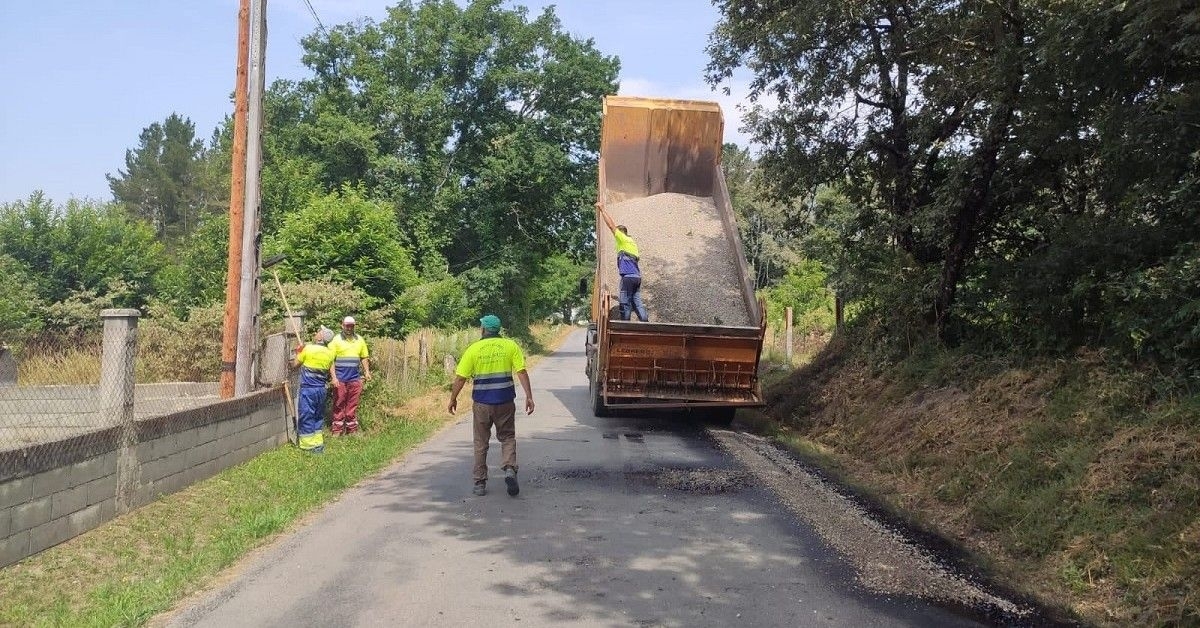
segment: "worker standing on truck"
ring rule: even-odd
[[[300,386],[298,398],[298,425],[299,445],[301,449],[310,453],[319,454],[324,452],[323,439],[324,415],[327,384],[331,379],[335,386],[339,383],[334,367],[335,353],[327,346],[334,336],[333,331],[323,326],[316,333],[312,342],[303,346],[296,356],[294,366],[300,367]]]
[[[635,311],[642,322],[648,322],[648,315],[641,296],[641,284],[642,280],[639,264],[639,252],[636,242],[628,234],[627,228],[623,225],[618,225],[605,210],[602,203],[597,202],[595,206],[606,224],[614,236],[617,254],[617,267],[620,278],[619,291],[620,315],[621,320],[631,320],[631,309]]]
[[[522,351],[514,341],[500,336],[501,322],[497,316],[487,315],[480,319],[482,337],[467,348],[458,364],[447,409],[451,415],[457,411],[457,397],[468,378],[472,378],[474,461],[473,475],[474,483],[473,493],[478,496],[486,495],[487,468],[486,461],[493,423],[502,448],[502,462],[508,494],[515,497],[518,493],[515,424],[515,405],[516,389],[513,379],[515,373],[525,393],[525,412],[530,415],[534,410],[534,401]]]

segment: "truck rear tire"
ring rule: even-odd
[[[600,389],[598,367],[594,365],[592,369],[589,378],[592,410],[595,417],[602,418],[610,417],[612,412],[603,405],[603,401]]]

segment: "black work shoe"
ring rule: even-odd
[[[472,491],[474,495],[478,496],[482,496],[486,495],[487,491],[486,486],[486,482],[476,482],[474,486]]]
[[[507,487],[507,491],[510,496],[516,496],[519,492],[519,487],[515,470],[510,468],[505,470],[505,480]]]

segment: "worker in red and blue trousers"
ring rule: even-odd
[[[327,385],[331,380],[336,387],[338,380],[338,376],[334,367],[335,355],[333,350],[327,346],[334,337],[333,330],[323,327],[314,336],[314,341],[303,346],[297,354],[294,365],[300,368],[300,385],[298,397],[298,427],[299,445],[302,450],[316,454],[324,453],[323,441],[324,413]]]
[[[337,375],[334,391],[334,400],[332,430],[333,435],[353,434],[359,431],[357,412],[364,380],[371,380],[369,352],[365,339],[355,333],[356,320],[352,317],[348,316],[343,319],[342,330],[329,345],[335,354],[335,368]]]

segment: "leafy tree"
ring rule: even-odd
[[[62,296],[62,292],[51,287],[51,275],[54,269],[53,248],[47,244],[52,242],[59,216],[53,202],[40,191],[34,191],[26,201],[18,201],[0,206],[0,252],[25,266],[37,281],[38,293],[51,299]]]
[[[558,254],[548,257],[539,264],[536,278],[531,287],[530,302],[530,312],[532,319],[537,320],[557,316],[565,323],[573,323],[572,310],[585,303],[587,297],[579,294],[579,280],[589,277],[593,270],[592,266],[580,263],[565,255]]]
[[[151,293],[153,277],[166,261],[163,246],[155,240],[153,232],[143,224],[133,219],[124,208],[114,205],[99,206],[70,200],[63,210],[54,234],[54,275],[61,286],[74,289],[103,291],[114,279],[128,284],[129,296],[118,301],[119,305],[139,307]]]
[[[523,260],[516,255],[497,255],[486,262],[463,272],[460,277],[467,291],[469,305],[475,314],[491,313],[499,316],[507,329],[521,333],[531,321],[528,295],[532,281],[532,274],[527,271],[534,260]]]
[[[383,21],[345,25],[306,37],[304,59],[315,75],[298,83],[276,83],[267,102],[275,155],[301,159],[315,167],[313,174],[328,189],[347,183],[364,185],[368,195],[388,201],[395,210],[401,236],[421,271],[432,276],[443,271],[447,262],[456,273],[517,247],[534,260],[559,251],[582,252],[590,246],[590,225],[586,217],[594,191],[601,97],[616,90],[617,61],[598,52],[591,41],[570,37],[550,8],[532,20],[524,8],[504,9],[501,0],[475,0],[463,6],[450,0],[427,0],[418,4],[400,1]]]
[[[711,37],[709,79],[718,83],[743,66],[753,71],[752,95],[773,102],[754,111],[747,122],[765,148],[760,164],[773,197],[808,205],[807,245],[830,267],[832,280],[889,323],[884,330],[918,329],[930,321],[943,338],[1059,352],[1088,343],[1116,347],[1132,357],[1157,359],[1179,374],[1200,378],[1200,290],[1196,286],[1200,168],[1195,146],[1200,145],[1200,73],[1199,7],[1170,0],[1132,2],[1049,2],[1042,0],[949,3],[914,0],[856,3],[790,4],[724,0],[718,2],[723,18]]]
[[[172,263],[165,264],[155,278],[155,294],[158,299],[175,306],[174,316],[185,316],[187,308],[206,305],[224,301],[228,259],[229,218],[227,213],[206,215],[192,233],[182,239],[175,250]]]
[[[800,203],[781,202],[771,197],[762,178],[762,171],[747,149],[726,143],[723,148],[722,165],[744,249],[757,286],[763,288],[772,285],[784,275],[789,266],[800,261],[800,237],[811,227]]]
[[[42,327],[41,300],[38,294],[37,285],[29,270],[25,265],[9,256],[0,254],[0,272],[5,278],[6,289],[0,294],[0,339],[0,343],[10,342],[17,336],[38,332]]]
[[[287,214],[305,206],[312,198],[324,194],[324,188],[318,178],[320,167],[308,159],[277,154],[264,164],[262,172],[262,191],[260,212],[261,228],[264,234],[272,234],[276,232]]]
[[[340,191],[313,198],[298,212],[287,215],[278,233],[268,244],[268,251],[285,253],[288,261],[280,266],[280,276],[289,279],[324,279],[351,284],[373,298],[387,302],[399,296],[407,288],[418,282],[409,252],[401,244],[398,228],[390,209],[377,202],[366,200],[360,190],[347,186]]]
[[[743,64],[755,68],[750,97],[770,95],[780,100],[777,108],[756,107],[747,121],[766,148],[762,161],[777,194],[784,197],[808,194],[821,185],[836,182],[861,212],[859,223],[872,230],[869,239],[891,241],[920,264],[939,267],[940,279],[916,295],[940,330],[944,330],[967,261],[974,255],[980,236],[991,229],[1004,207],[992,201],[992,184],[1004,157],[1025,73],[1027,16],[1022,3],[1012,0],[995,3],[942,3],[922,1],[766,5],[748,0],[719,1],[723,18],[711,37],[709,79],[718,84]]]
[[[122,206],[70,200],[66,205],[57,207],[38,192],[27,201],[13,203],[0,207],[0,252],[24,264],[37,279],[39,297],[48,304],[63,301],[74,295],[91,294],[93,299],[110,295],[115,306],[138,307],[152,294],[152,279],[166,261],[162,245],[157,242],[151,228],[130,216]]]
[[[137,148],[126,151],[124,170],[118,170],[118,176],[107,175],[114,199],[128,207],[131,213],[150,222],[158,236],[187,234],[196,226],[201,215],[219,202],[220,189],[211,189],[224,180],[215,177],[205,163],[206,152],[203,141],[195,137],[195,124],[173,112],[162,123],[156,122],[142,130]]]
[[[469,303],[466,290],[461,280],[454,277],[446,277],[442,279],[424,282],[408,288],[402,295],[397,308],[399,316],[402,320],[401,333],[406,334],[423,327],[438,327],[452,329],[459,329],[472,326],[478,318]]]

